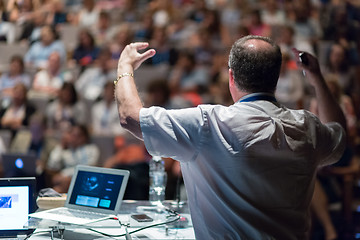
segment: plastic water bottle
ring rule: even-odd
[[[165,191],[167,180],[167,175],[165,169],[164,162],[162,158],[157,156],[153,156],[149,163],[149,176],[150,180],[149,189],[149,198],[150,202],[154,205],[160,205],[162,201],[166,200],[165,199]]]

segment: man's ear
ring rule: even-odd
[[[235,102],[237,101],[236,86],[234,78],[232,69],[229,69],[229,90],[233,100]]]
[[[233,78],[233,73],[232,69],[229,69],[229,88],[230,88],[234,87],[235,83],[234,76]]]

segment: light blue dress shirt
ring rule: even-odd
[[[66,52],[64,44],[59,40],[57,40],[50,44],[50,45],[46,46],[41,43],[41,41],[35,42],[30,48],[24,57],[24,61],[27,63],[31,63],[32,64],[36,67],[42,67],[46,66],[45,62],[46,63],[51,53],[56,52],[58,52],[63,63],[66,59]]]
[[[160,107],[142,108],[140,112],[140,125],[147,150],[153,155],[172,158],[180,161],[194,228],[197,239],[289,239],[304,239],[309,228],[309,206],[313,191],[316,169],[321,164],[329,164],[339,159],[345,147],[345,132],[338,123],[322,124],[315,115],[303,110],[291,110],[281,106],[275,102],[262,100],[253,100],[236,103],[228,107],[217,105],[200,105],[196,108],[176,110],[166,110]]]

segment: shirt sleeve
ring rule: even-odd
[[[344,130],[340,124],[335,122],[331,122],[325,124],[321,126],[320,131],[320,139],[318,139],[319,146],[320,151],[319,151],[321,162],[320,160],[320,165],[329,165],[334,163],[338,161],[342,156],[346,146],[346,134]]]
[[[63,166],[64,165],[62,159],[63,154],[64,150],[60,145],[58,145],[52,150],[50,154],[49,159],[47,162],[47,168],[56,171],[60,171]]]
[[[166,110],[160,107],[151,107],[149,108],[142,108],[140,112],[140,124],[146,148],[150,154],[154,156],[169,157],[181,161],[189,161],[195,159],[199,151],[201,144],[201,134],[204,124],[201,108],[192,108],[173,110]]]

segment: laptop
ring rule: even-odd
[[[126,170],[104,168],[79,165],[75,168],[75,171],[71,181],[64,207],[56,208],[48,210],[37,212],[29,215],[32,217],[43,219],[54,220],[59,222],[82,225],[100,221],[114,217],[118,214],[123,198],[124,193],[126,188],[130,172]]]
[[[34,177],[30,177],[28,178],[0,178],[0,238],[4,238],[15,237],[22,235],[26,235],[35,230],[33,229],[29,229],[22,227],[27,224],[28,219],[28,215],[36,210],[35,198],[36,185],[36,181]]]
[[[2,154],[2,161],[3,167],[4,177],[32,177],[36,176],[36,162],[37,158],[35,154],[31,154],[11,153],[6,153]]]

